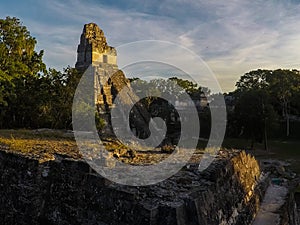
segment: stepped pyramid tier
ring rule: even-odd
[[[122,71],[119,70],[117,64],[117,53],[115,48],[108,45],[103,31],[94,23],[91,23],[84,25],[83,31],[80,38],[80,43],[77,50],[77,61],[75,65],[75,68],[83,72],[91,65],[93,66],[94,81],[95,95],[95,103],[97,107],[101,113],[107,113],[110,108],[113,107],[113,101],[119,91],[125,86],[129,86],[129,82],[126,78]]]
[[[100,63],[105,63],[111,65],[117,69],[117,55],[115,47],[108,46],[104,32],[94,23],[90,23],[85,25],[84,26],[83,33],[81,34],[80,43],[77,50],[77,62],[75,66],[77,69],[86,70],[90,64],[97,65]]]
[[[110,128],[111,123],[110,112],[111,108],[114,107],[113,101],[121,90],[126,87],[126,93],[120,97],[123,107],[127,107],[133,102],[137,102],[139,99],[137,95],[131,89],[129,80],[124,75],[123,71],[119,70],[117,64],[117,53],[115,48],[108,45],[103,31],[94,23],[85,24],[80,39],[80,43],[77,50],[77,61],[75,65],[76,69],[83,72],[90,66],[92,66],[92,73],[94,77],[94,90],[95,104],[99,113],[108,125],[104,132],[113,133],[111,126]],[[139,125],[134,125],[138,130],[142,130],[142,127],[147,127],[148,120],[150,119],[146,110],[142,107],[137,106],[133,109],[137,115],[136,123]],[[123,109],[120,109],[120,116],[124,117],[128,116],[122,114]]]

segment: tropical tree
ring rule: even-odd
[[[254,142],[258,141],[262,142],[263,140],[265,149],[267,150],[267,135],[268,127],[270,128],[272,124],[276,121],[276,114],[273,107],[270,102],[268,94],[265,90],[261,89],[254,89],[252,90],[246,91],[241,94],[237,102],[235,109],[235,115],[240,131],[240,135],[246,136],[251,138],[251,149],[254,145]]]
[[[191,95],[199,91],[197,83],[195,83],[189,80],[179,78],[175,77],[173,77],[168,79],[171,81],[173,81],[182,88],[189,94]]]
[[[242,92],[243,91],[251,90],[256,89],[263,89],[268,87],[269,85],[267,81],[267,77],[269,76],[272,71],[270,70],[265,70],[259,69],[257,70],[251,71],[241,76],[239,80],[236,84],[237,90]]]
[[[267,149],[267,135],[268,127],[272,127],[276,122],[277,118],[272,101],[274,97],[271,91],[269,91],[273,89],[270,79],[274,71],[268,70],[260,70],[251,71],[241,76],[239,80],[236,84],[237,89],[233,94],[235,101],[235,106],[233,116],[230,121],[231,121],[232,125],[240,130],[239,135],[243,135],[247,137],[250,137],[252,141],[251,144],[252,148],[255,141],[264,141],[265,149]]]
[[[290,120],[291,106],[291,102],[297,97],[300,90],[300,75],[299,71],[295,70],[287,70],[277,69],[279,70],[272,71],[269,75],[267,79],[269,84],[269,91],[272,96],[274,96],[275,102],[276,103],[280,105],[282,118],[283,117],[286,121],[286,136],[290,136]]]
[[[45,100],[40,106],[41,111],[40,118],[43,119],[44,123],[47,127],[55,128],[59,128],[70,129],[72,126],[72,107],[74,94],[82,74],[75,69],[68,66],[63,72],[51,69],[43,76],[42,80],[43,80],[42,84],[47,87],[47,91],[45,91],[43,96]]]
[[[46,67],[42,60],[43,55],[43,51],[37,52],[35,50],[36,40],[30,34],[26,27],[16,18],[6,17],[6,19],[0,19],[0,112],[1,110],[0,126],[17,126],[15,125],[25,126],[29,124],[35,116],[37,105],[40,100],[33,92],[39,85],[39,79],[46,70]]]

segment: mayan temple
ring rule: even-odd
[[[117,56],[115,48],[107,45],[106,38],[104,35],[104,33],[95,23],[85,24],[80,40],[80,44],[78,45],[77,56],[77,62],[75,67],[78,69],[86,69],[91,64],[97,66],[106,64],[111,66],[115,69],[117,69]]]
[[[94,77],[94,94],[96,107],[102,118],[105,119],[107,126],[104,132],[113,134],[111,124],[110,111],[114,106],[113,102],[118,93],[124,88],[126,88],[126,95],[119,96],[123,108],[129,105],[133,102],[137,102],[138,98],[131,89],[129,80],[125,76],[123,72],[117,67],[117,53],[115,48],[108,45],[103,31],[94,23],[85,24],[80,39],[80,43],[77,50],[77,61],[74,67],[83,73],[91,65]],[[143,107],[135,106],[134,109],[137,118],[133,126],[140,130],[145,126],[148,115]],[[122,114],[122,108],[119,114],[123,117],[127,116]]]
[[[103,31],[94,23],[90,23],[85,25],[80,38],[80,43],[77,50],[77,61],[75,65],[76,69],[83,72],[92,64],[94,70],[95,94],[95,103],[98,109],[102,113],[107,112],[113,105],[113,100],[116,95],[124,86],[124,85],[129,86],[129,81],[125,77],[122,71],[119,70],[117,64],[117,53],[115,48],[108,45]]]

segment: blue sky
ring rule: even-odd
[[[12,0],[8,1],[0,0],[1,5],[0,10],[1,17],[12,16],[19,17],[38,42],[38,49],[45,49],[44,59],[48,67],[60,69],[69,65],[74,66],[76,59],[76,50],[84,23],[94,22],[98,24],[104,32],[111,46],[118,46],[129,42],[149,39],[169,41],[187,47],[200,56],[207,63],[218,79],[223,91],[230,91],[234,89],[234,84],[241,75],[251,70],[259,68],[271,69],[282,68],[293,68],[300,69],[300,2],[295,0],[210,0],[130,0],[126,1],[120,0],[109,1],[99,0],[88,0],[84,1],[74,0],[61,1],[57,0],[46,0],[42,1],[32,0],[23,1],[19,0]]]

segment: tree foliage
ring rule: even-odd
[[[43,51],[36,52],[35,48],[37,43],[35,38],[31,36],[26,27],[16,18],[7,17],[6,19],[0,19],[0,128],[35,128],[39,127],[62,128],[71,128],[71,112],[73,96],[79,79],[81,75],[74,69],[69,67],[62,72],[52,69],[46,70],[46,66],[43,61]]]
[[[18,124],[26,124],[34,119],[37,107],[40,100],[35,94],[33,90],[40,89],[40,76],[46,71],[46,67],[42,60],[43,51],[38,52],[34,51],[36,43],[35,38],[31,37],[29,32],[25,26],[23,26],[19,19],[8,17],[5,19],[0,19],[0,90],[1,124],[2,126],[5,120],[6,126],[15,126]]]
[[[259,70],[250,71],[242,76],[236,84],[236,89],[233,95],[235,99],[235,107],[234,116],[231,115],[231,127],[234,122],[236,130],[239,125],[238,131],[246,136],[254,138],[255,134],[261,137],[257,139],[262,139],[264,129],[271,128],[275,123],[279,124],[282,120],[286,120],[286,136],[290,136],[290,117],[292,114],[297,117],[299,115],[300,110],[298,101],[300,92],[300,75],[299,71],[295,70],[280,69],[274,70],[263,70],[259,69]],[[265,122],[267,126],[262,126]],[[246,130],[241,130],[242,128]]]
[[[36,47],[37,42],[20,20],[14,17],[8,17],[0,20],[0,128],[36,128],[43,127],[68,129],[72,127],[71,111],[73,100],[73,96],[81,75],[76,69],[69,67],[60,72],[54,69],[47,69],[43,61],[43,50],[37,52]],[[234,102],[230,104],[229,117],[229,133],[238,136],[242,136],[250,138],[254,141],[266,140],[271,131],[279,124],[285,123],[285,135],[288,136],[292,133],[290,123],[292,118],[300,119],[300,72],[296,70],[279,69],[274,70],[257,69],[242,75],[236,84],[236,90],[230,94]],[[159,114],[168,120],[166,112],[157,110],[157,106],[161,105],[174,111],[167,101],[162,100],[166,92],[173,101],[184,101],[183,92],[187,93],[193,100],[200,100],[205,96],[212,103],[215,94],[211,94],[209,89],[199,86],[194,82],[175,77],[166,80],[158,79],[147,82],[136,78],[131,79],[133,88],[138,96],[144,94],[149,97],[142,99],[143,103],[154,115]],[[208,107],[199,114],[202,125],[207,124],[207,134],[209,134],[210,116]],[[99,130],[104,125],[99,116],[95,115]]]
[[[263,70],[259,69],[257,70],[248,72],[241,76],[238,82],[236,83],[237,91],[243,92],[244,91],[254,90],[267,88],[269,84],[268,83],[268,78],[270,75],[271,71],[269,70]]]

